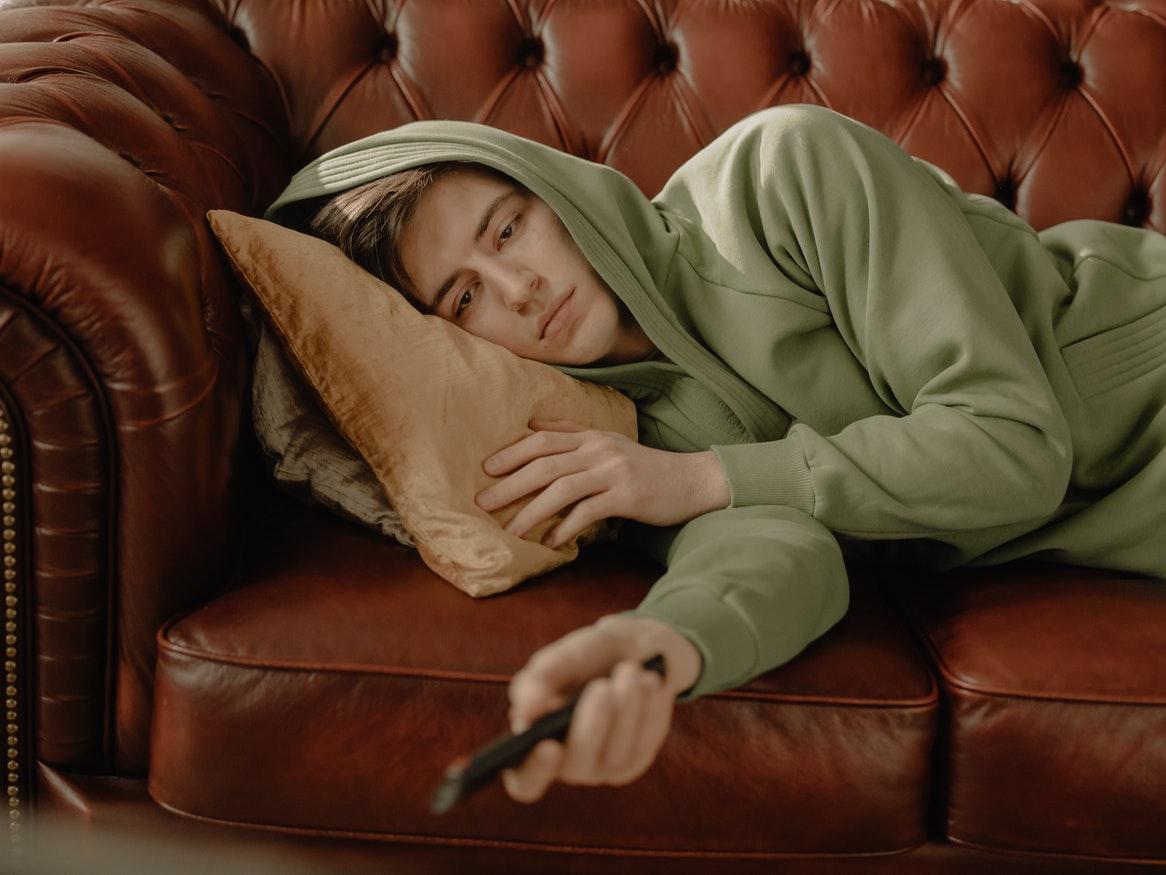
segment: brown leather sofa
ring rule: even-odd
[[[662,569],[617,543],[598,543],[576,562],[500,596],[474,601],[434,575],[413,551],[271,486],[249,425],[250,350],[237,306],[240,291],[203,218],[209,208],[259,215],[298,166],[337,144],[423,116],[479,120],[615,166],[653,194],[677,165],[742,115],[776,103],[822,103],[876,127],[953,174],[966,190],[995,195],[1037,228],[1086,216],[1166,231],[1166,1],[1031,0],[831,2],[680,0],[411,0],[407,2],[235,0],[0,0],[0,446],[3,498],[8,839],[13,850],[40,818],[288,853],[335,871],[446,872],[1126,872],[1166,866],[1166,583],[1121,573],[1032,562],[936,575],[905,567],[852,567],[852,606],[845,620],[793,661],[742,688],[677,707],[672,734],[650,772],[627,788],[554,787],[536,806],[518,804],[493,785],[441,817],[428,813],[428,799],[448,760],[505,730],[507,680],[537,647],[602,615],[635,605]]]

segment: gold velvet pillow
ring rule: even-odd
[[[239,276],[247,283],[298,369],[317,394],[332,423],[370,465],[424,561],[434,572],[472,596],[491,595],[575,559],[579,541],[593,540],[602,521],[555,550],[538,542],[565,517],[568,508],[518,538],[502,529],[538,492],[488,514],[477,506],[473,496],[499,479],[481,471],[483,459],[531,433],[530,419],[564,419],[637,438],[635,405],[618,391],[569,377],[546,364],[524,359],[441,318],[420,314],[395,290],[359,267],[332,244],[274,223],[218,209],[206,215]]]

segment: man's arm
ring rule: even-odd
[[[849,605],[849,580],[841,548],[829,529],[801,511],[775,504],[713,510],[681,526],[647,532],[642,528],[628,529],[627,539],[644,532],[649,540],[639,545],[668,567],[638,607],[620,615],[657,619],[693,643],[702,657],[702,672],[694,685],[679,700],[688,702],[712,692],[736,687],[791,659],[840,620]]]

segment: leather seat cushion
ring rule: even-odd
[[[1163,582],[1117,572],[1030,562],[995,567],[958,569],[939,585],[935,579],[906,580],[892,592],[917,627],[939,671],[945,702],[941,747],[949,776],[947,834],[952,840],[992,849],[1039,851],[1133,859],[1166,858],[1166,587]]]
[[[160,628],[149,786],[153,799],[177,813],[254,826],[384,838],[581,850],[634,849],[651,855],[689,851],[701,854],[882,853],[905,850],[925,841],[932,750],[938,715],[937,686],[913,638],[870,580],[855,572],[851,610],[842,622],[793,661],[743,687],[677,706],[669,738],[649,772],[625,788],[554,785],[535,808],[510,800],[497,781],[438,817],[428,811],[429,800],[448,763],[507,730],[507,683],[535,649],[582,625],[636,604],[663,569],[622,543],[598,544],[577,561],[498,596],[473,600],[436,577],[410,549],[320,510],[278,496],[259,512],[239,578],[248,583]]]

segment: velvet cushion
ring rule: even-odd
[[[524,359],[441,318],[418,313],[402,295],[355,264],[332,244],[273,223],[221,209],[206,214],[234,269],[252,291],[261,310],[333,427],[369,466],[427,566],[466,593],[477,597],[499,592],[577,558],[579,547],[615,530],[615,521],[599,521],[555,550],[538,542],[570,512],[571,505],[518,538],[501,528],[538,494],[535,492],[489,514],[478,507],[473,496],[500,479],[483,473],[482,460],[531,433],[530,419],[567,420],[637,439],[636,410],[631,400],[612,389],[572,378],[545,364]]]

